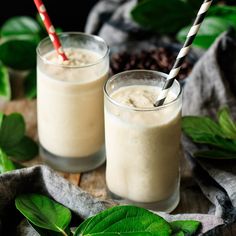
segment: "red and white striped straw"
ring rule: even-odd
[[[52,24],[48,14],[44,5],[42,1],[43,0],[34,0],[34,2],[37,8],[41,18],[43,22],[51,40],[55,49],[57,52],[59,56],[63,61],[68,60],[68,59],[64,51],[58,36],[56,33],[54,26]]]
[[[196,18],[192,26],[189,31],[185,42],[177,57],[174,65],[169,74],[161,91],[160,95],[159,95],[157,100],[154,105],[156,107],[163,105],[165,100],[172,85],[178,74],[185,59],[185,58],[189,52],[192,44],[195,38],[204,19],[208,10],[211,5],[213,0],[204,0],[204,1],[199,10]]]

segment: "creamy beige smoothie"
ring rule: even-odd
[[[114,103],[107,101],[105,112],[106,148],[107,158],[106,182],[109,190],[120,197],[136,202],[147,203],[162,201],[171,197],[179,189],[179,168],[180,142],[181,126],[180,128],[181,106],[179,103],[163,109],[155,109],[153,105],[157,99],[160,89],[158,86],[138,85],[132,85],[119,88],[109,95]],[[176,99],[178,94],[170,92],[165,102],[168,103]]]
[[[92,50],[73,48],[66,48],[65,52],[70,61],[61,61],[55,51],[49,52],[43,56],[46,63],[38,63],[37,76],[38,101],[37,105],[38,113],[38,125],[39,139],[42,146],[48,151],[53,154],[61,157],[76,158],[85,157],[93,154],[99,151],[104,144],[103,86],[107,77],[108,71],[108,63],[98,63],[102,56]]]

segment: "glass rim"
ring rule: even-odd
[[[130,70],[121,72],[110,77],[105,83],[103,89],[105,95],[108,100],[115,105],[127,110],[134,111],[144,111],[142,112],[149,111],[155,111],[159,110],[164,109],[176,103],[180,97],[182,93],[182,88],[179,82],[178,82],[175,78],[174,83],[177,83],[179,86],[179,92],[176,98],[169,102],[160,106],[156,107],[154,106],[150,108],[139,108],[131,107],[127,105],[121,103],[112,98],[107,90],[108,83],[112,80],[113,80],[120,76],[124,74],[131,73],[143,72],[152,73],[160,76],[166,79],[168,75],[168,74],[162,72],[151,70],[145,70],[141,69],[139,70]]]
[[[78,69],[81,68],[88,68],[94,66],[95,66],[101,62],[109,55],[110,49],[108,45],[104,39],[98,36],[81,32],[76,32],[70,31],[68,32],[64,32],[58,33],[59,38],[63,36],[63,35],[68,36],[73,35],[77,35],[89,37],[95,39],[95,40],[103,43],[106,47],[105,53],[97,60],[93,63],[90,63],[82,66],[80,65],[68,65],[60,64],[53,62],[50,61],[45,58],[45,53],[43,56],[41,52],[40,53],[40,48],[44,42],[45,43],[47,41],[51,42],[50,37],[48,36],[44,38],[39,42],[37,46],[36,51],[37,54],[44,63],[50,65],[62,68]]]

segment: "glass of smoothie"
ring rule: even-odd
[[[166,74],[154,71],[146,70],[135,70],[133,71],[128,71],[112,76],[106,83],[104,88],[105,98],[105,132],[107,164],[106,175],[106,181],[108,189],[113,198],[120,200],[122,202],[134,204],[143,207],[154,210],[170,212],[178,205],[179,199],[179,189],[180,179],[179,164],[181,153],[180,141],[181,133],[181,124],[182,91],[180,85],[176,80],[170,90],[164,105],[157,107],[153,105],[156,101],[167,76]]]
[[[109,50],[104,40],[99,37],[82,33],[59,33],[60,40],[69,61],[61,61],[53,47],[49,37],[42,40],[37,49],[37,104],[38,130],[40,145],[40,151],[44,161],[55,169],[68,172],[82,172],[94,169],[100,165],[105,161],[104,144],[103,86],[107,78],[109,69]]]

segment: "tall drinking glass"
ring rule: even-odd
[[[37,99],[38,127],[39,139],[41,147],[41,154],[46,163],[59,170],[70,172],[76,172],[87,171],[95,168],[102,164],[105,160],[104,149],[104,126],[103,103],[103,86],[107,78],[109,67],[109,50],[104,40],[96,36],[80,33],[61,33],[59,36],[66,54],[70,60],[62,62],[56,53],[49,38],[42,40],[37,49]]]
[[[106,175],[106,180],[108,188],[113,197],[124,201],[128,203],[132,203],[150,209],[169,212],[173,210],[177,205],[179,201],[179,186],[180,180],[179,163],[181,152],[181,147],[180,149],[182,93],[180,84],[176,81],[174,83],[163,106],[157,107],[153,107],[155,102],[167,76],[168,75],[159,72],[146,70],[136,70],[121,73],[113,76],[106,82],[104,90],[105,96],[105,132],[107,164]]]

